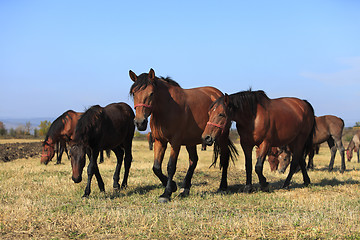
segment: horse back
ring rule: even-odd
[[[344,126],[344,123],[342,119],[332,115],[325,115],[323,116],[315,117],[316,124],[315,133],[313,141],[314,144],[319,144],[324,142],[328,140],[331,136],[335,139],[341,139]]]

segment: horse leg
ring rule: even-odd
[[[357,152],[358,163],[360,163],[360,148]]]
[[[100,151],[100,157],[99,164],[103,163],[104,162],[104,158],[103,151]]]
[[[301,154],[299,158],[299,163],[302,173],[303,177],[304,185],[307,186],[310,184],[310,179],[307,173],[306,166],[306,164],[304,154]]]
[[[242,146],[245,157],[246,178],[246,184],[243,192],[250,193],[253,191],[252,182],[252,152],[253,146],[249,146],[242,143],[241,146]]]
[[[125,153],[124,162],[125,168],[123,180],[121,186],[122,189],[127,187],[127,183],[130,169],[133,157],[132,156],[132,139],[129,143],[125,144]]]
[[[192,146],[186,146],[189,156],[189,167],[186,175],[181,187],[179,196],[182,197],[187,197],[189,194],[190,189],[191,185],[191,180],[195,169],[197,165],[198,160],[198,156],[197,152],[196,145]]]
[[[101,192],[105,191],[104,184],[103,180],[102,180],[97,164],[97,159],[99,152],[98,150],[94,150],[91,152],[89,164],[87,169],[88,179],[87,183],[83,197],[87,197],[90,195],[91,191],[91,183],[92,177],[95,173],[96,179],[97,177],[98,185]]]
[[[111,150],[115,153],[117,160],[116,168],[113,177],[113,189],[116,190],[120,190],[120,186],[119,182],[120,176],[119,178],[122,163],[123,159],[124,153],[123,149],[119,146]]]
[[[154,145],[154,158],[153,171],[155,175],[159,178],[162,183],[162,184],[165,188],[167,183],[167,178],[162,172],[162,164],[165,152],[167,147],[167,142],[163,143],[157,140],[155,140]]]
[[[334,140],[331,138],[330,137],[327,141],[329,147],[331,152],[331,157],[328,170],[331,171],[333,170],[333,167],[336,153],[337,149],[335,145]]]
[[[345,148],[344,148],[342,143],[341,138],[334,138],[334,139],[336,146],[340,153],[341,159],[341,168],[340,172],[342,173],[346,170],[345,157]]]
[[[168,174],[168,178],[164,193],[160,196],[159,201],[159,202],[163,202],[162,203],[170,201],[170,198],[172,194],[172,192],[175,192],[177,188],[178,187],[174,188],[174,183],[176,184],[173,180],[174,175],[176,171],[176,168],[178,156],[180,149],[180,144],[173,144],[175,145],[171,145],[171,149],[170,156],[167,168]]]
[[[255,172],[257,173],[261,187],[261,190],[264,191],[269,191],[269,184],[266,180],[265,176],[263,174],[263,166],[266,156],[267,152],[268,153],[270,145],[268,143],[264,142],[260,145],[259,150],[260,148],[259,154],[259,158],[258,156],[257,161],[255,167]]]
[[[64,150],[64,144],[63,142],[59,142],[59,151],[57,156],[57,160],[56,164],[61,164],[61,161]]]
[[[310,184],[310,179],[307,173],[306,168],[306,164],[304,156],[304,150],[297,149],[297,148],[293,146],[289,146],[293,155],[293,157],[290,166],[290,170],[288,175],[283,185],[283,188],[288,188],[293,175],[297,170],[299,165],[301,165],[300,166],[303,176],[304,183],[306,186]]]
[[[315,152],[314,148],[312,148],[309,153],[308,155],[309,157],[307,168],[308,169],[314,169],[313,159],[314,157]],[[306,155],[305,158],[306,160]]]

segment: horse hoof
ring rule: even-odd
[[[329,168],[328,170],[330,173],[333,169],[334,168]]]
[[[244,188],[243,192],[248,193],[252,193],[253,192],[253,188],[252,185],[246,185]]]
[[[310,182],[304,182],[304,186],[307,187],[310,185]]]
[[[265,185],[262,185],[261,187],[261,191],[266,192],[270,192],[269,182],[268,184],[266,181]]]
[[[123,185],[122,184],[121,189],[126,189],[127,187],[127,185]]]
[[[120,192],[120,188],[118,187],[114,187],[113,190],[113,192]]]
[[[89,195],[85,194],[82,196],[82,199],[88,199],[89,197]]]
[[[179,197],[183,197],[182,198],[190,196],[189,195],[190,189],[181,188],[180,190]]]
[[[282,187],[282,189],[289,190],[290,189],[289,185],[285,185],[285,183]]]
[[[158,202],[161,203],[167,203],[171,200],[169,198],[163,197],[159,197]]]

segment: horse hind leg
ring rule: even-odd
[[[334,140],[331,138],[330,137],[327,141],[329,147],[331,152],[331,157],[329,165],[328,170],[331,171],[333,170],[334,162],[336,154],[337,149],[335,145]]]
[[[181,187],[179,196],[182,197],[186,197],[189,195],[191,184],[191,180],[195,169],[197,165],[198,160],[198,156],[197,152],[196,145],[194,146],[186,146],[189,156],[189,167],[186,175]]]
[[[265,176],[263,174],[263,167],[266,156],[269,150],[269,144],[268,144],[264,142],[260,145],[259,158],[258,156],[257,161],[255,167],[255,172],[257,173],[261,187],[261,190],[264,191],[269,191],[269,184],[266,180]]]
[[[307,169],[314,169],[313,159],[314,157],[315,150],[316,149],[312,148],[309,153],[308,156],[309,156],[308,159],[309,159],[308,162]],[[306,156],[305,157],[306,159]]]
[[[293,157],[291,162],[290,169],[289,173],[283,185],[283,188],[288,188],[290,184],[292,177],[297,170],[300,164],[300,168],[302,172],[304,184],[306,186],[310,184],[310,179],[307,173],[306,168],[305,156],[304,151],[301,151],[290,146],[290,148],[293,153]]]
[[[341,168],[340,172],[343,173],[344,173],[346,169],[345,158],[345,149],[342,143],[341,138],[339,139],[334,139],[335,141],[336,146],[340,153],[341,159]]]
[[[131,142],[126,145],[128,146],[125,146],[125,153],[124,162],[125,168],[123,180],[121,186],[121,188],[126,188],[131,165],[133,157],[132,156],[132,151],[131,153],[132,145],[132,141],[129,141]]]
[[[124,153],[123,149],[120,146],[113,149],[112,149],[116,156],[117,160],[117,162],[115,170],[113,177],[113,189],[116,190],[120,190],[120,186],[119,182],[120,176],[120,172],[123,159]]]

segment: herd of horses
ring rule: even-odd
[[[146,131],[149,117],[151,132],[147,135],[150,149],[154,149],[154,158],[153,171],[165,188],[163,193],[159,198],[160,202],[169,202],[172,194],[178,190],[174,179],[180,147],[185,145],[189,156],[189,166],[185,177],[181,185],[179,196],[184,197],[189,195],[192,177],[198,161],[197,145],[202,143],[202,150],[206,150],[206,145],[214,145],[213,165],[219,157],[222,171],[219,190],[226,190],[228,186],[227,179],[227,172],[230,160],[236,158],[239,153],[229,137],[230,127],[234,120],[240,139],[240,144],[245,154],[246,183],[244,192],[253,192],[252,179],[252,154],[254,146],[258,146],[255,168],[262,191],[269,191],[269,184],[263,174],[264,161],[267,155],[272,170],[283,171],[290,163],[290,171],[282,187],[288,188],[293,175],[300,167],[303,177],[304,185],[310,184],[310,179],[307,173],[307,167],[313,167],[314,148],[321,143],[327,141],[331,151],[329,170],[333,169],[335,154],[338,148],[341,155],[341,172],[345,172],[344,148],[341,139],[344,124],[341,118],[331,116],[315,117],[314,110],[310,103],[305,100],[289,97],[271,99],[262,91],[244,91],[228,95],[213,87],[204,87],[184,89],[176,82],[170,78],[157,77],[153,69],[148,72],[137,75],[130,70],[129,75],[133,83],[130,89],[130,94],[133,98],[135,113],[127,103],[113,103],[103,107],[96,105],[81,113],[70,110],[58,117],[51,125],[43,143],[43,151],[40,162],[46,164],[57,154],[57,163],[61,163],[61,157],[64,151],[71,160],[72,172],[72,180],[76,183],[81,182],[86,155],[89,159],[87,170],[87,183],[83,197],[89,196],[92,177],[96,177],[100,191],[106,191],[99,169],[97,159],[100,154],[100,164],[103,160],[103,151],[113,151],[118,159],[113,178],[113,188],[117,190],[126,187],[132,160],[132,143],[136,126],[139,131]],[[356,150],[359,162],[360,131],[358,131],[350,142],[347,151],[348,161],[352,156],[352,151]],[[168,144],[170,148],[170,156],[167,166],[167,177],[162,170],[162,163]],[[125,171],[121,187],[119,183],[120,169],[124,159]],[[309,154],[309,162],[306,167],[305,158]],[[70,151],[65,148],[68,143]]]

